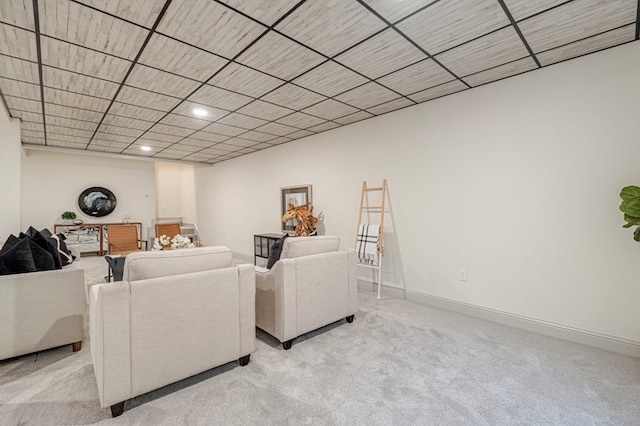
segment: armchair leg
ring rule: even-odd
[[[347,317],[346,318],[347,323],[352,323],[354,320],[355,315],[351,315]]]
[[[125,401],[122,401],[122,402],[115,404],[110,407],[112,415],[114,418],[119,416],[123,414],[124,409]]]
[[[238,362],[239,361],[240,366],[244,366],[248,365],[250,358],[250,354],[239,358]]]
[[[283,342],[283,346],[284,350],[288,350],[292,347],[293,339],[290,339],[290,340]]]
[[[72,343],[72,346],[73,352],[77,352],[81,350],[82,346],[82,341],[78,341],[80,342],[76,342]]]

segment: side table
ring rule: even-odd
[[[275,242],[279,239],[283,237],[283,234],[269,233],[264,234],[254,234],[254,265],[257,265],[257,258],[261,258],[268,259],[271,248]]]

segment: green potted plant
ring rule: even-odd
[[[622,201],[620,205],[620,209],[623,213],[625,222],[624,228],[628,228],[634,226],[638,226],[635,230],[633,236],[634,240],[640,242],[640,187],[632,185],[622,188],[620,195]]]
[[[64,211],[61,216],[63,225],[64,224],[73,224],[74,219],[77,217],[75,213],[70,211]]]

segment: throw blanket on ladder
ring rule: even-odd
[[[374,225],[362,224],[359,228],[356,244],[356,249],[359,262],[373,265],[377,263],[379,233],[380,229],[379,225]]]

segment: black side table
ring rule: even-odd
[[[271,248],[278,239],[282,238],[284,234],[266,233],[268,234],[254,234],[254,264],[257,265],[257,258],[261,258],[268,259]]]

